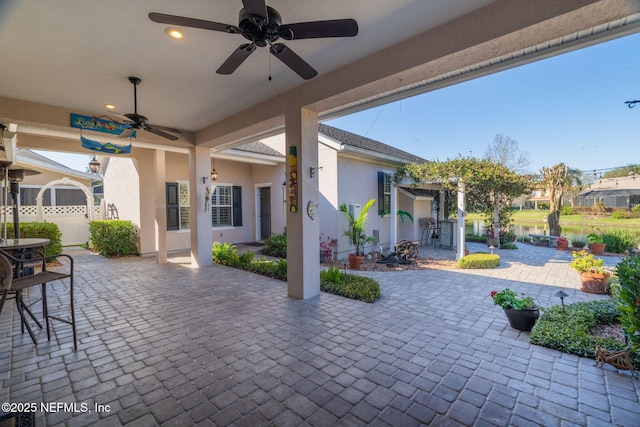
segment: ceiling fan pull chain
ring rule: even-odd
[[[271,81],[272,80],[271,69],[271,55],[268,55],[269,69],[269,74],[268,81]]]

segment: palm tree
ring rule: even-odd
[[[373,206],[376,200],[375,199],[371,199],[363,206],[358,217],[354,218],[349,211],[348,206],[343,202],[339,207],[339,211],[345,213],[349,222],[349,229],[343,233],[349,238],[352,244],[356,246],[356,255],[364,255],[363,248],[366,243],[374,242],[373,236],[367,236],[364,228],[364,224],[368,214],[368,210]]]

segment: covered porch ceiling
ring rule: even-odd
[[[106,114],[105,103],[115,104],[119,113],[133,113],[133,87],[126,77],[135,75],[143,80],[137,89],[138,109],[153,124],[181,129],[184,133],[176,142],[140,131],[133,147],[181,150],[197,144],[218,151],[284,130],[284,113],[297,107],[317,111],[321,120],[361,110],[559,53],[635,32],[640,29],[640,0],[494,0],[328,0],[309,2],[290,0],[268,0],[266,4],[278,10],[284,23],[349,18],[357,20],[359,29],[357,37],[297,40],[283,42],[317,70],[319,76],[305,81],[268,53],[268,48],[259,48],[232,75],[216,75],[216,70],[245,39],[239,35],[183,27],[184,39],[176,41],[164,34],[168,26],[150,21],[149,12],[165,13],[236,25],[242,1],[194,0],[187,2],[164,0],[57,1],[7,0],[0,3],[0,50],[4,55],[0,71],[0,123],[18,123],[18,147],[85,153],[78,142],[79,131],[70,127],[70,112],[100,117]]]

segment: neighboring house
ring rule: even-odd
[[[44,156],[29,150],[18,148],[16,152],[16,161],[9,168],[10,174],[14,175],[18,171],[25,171],[16,175],[24,175],[19,183],[19,220],[23,222],[39,221],[52,222],[57,224],[62,234],[62,245],[82,244],[88,242],[88,220],[101,218],[100,199],[96,200],[93,188],[101,182],[100,176],[74,170],[49,159]],[[7,209],[7,222],[13,222],[13,209]],[[42,202],[39,210],[37,200],[39,195]],[[11,198],[6,205],[11,206]]]
[[[377,243],[387,249],[398,239],[420,240],[422,230],[419,218],[435,216],[432,204],[437,191],[422,192],[409,188],[397,191],[390,181],[397,167],[414,162],[425,162],[426,160],[390,146],[358,135],[320,124],[318,139],[318,159],[319,199],[314,210],[320,226],[320,233],[329,238],[338,238],[337,256],[342,258],[354,249],[343,234],[347,227],[347,218],[337,210],[340,204],[361,206],[371,199],[376,199],[376,203],[370,211],[366,225],[369,234],[376,237]],[[283,134],[212,154],[211,166],[218,173],[216,181],[209,181],[207,176],[197,180],[209,187],[208,202],[205,206],[211,213],[212,240],[237,243],[258,241],[285,230],[287,209],[285,139]],[[190,231],[190,196],[188,154],[169,150],[163,155],[166,186],[166,245],[169,252],[189,249],[191,244]],[[113,156],[104,162],[104,193],[107,216],[131,220],[143,229],[148,225],[151,233],[154,225],[142,214],[146,193],[140,189],[139,165],[130,158]],[[399,223],[391,215],[392,206],[412,214],[416,221]],[[143,254],[153,254],[153,249],[143,250]],[[300,209],[307,215],[305,206]],[[299,173],[311,173],[308,169]],[[392,224],[397,224],[395,231]]]
[[[604,178],[592,184],[573,199],[574,206],[583,207],[590,207],[596,205],[596,203],[601,202],[608,208],[625,209],[630,209],[640,204],[640,178],[633,174],[632,176],[613,178]]]

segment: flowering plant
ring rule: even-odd
[[[604,259],[595,258],[593,254],[588,253],[584,250],[580,250],[582,251],[572,253],[573,259],[570,263],[569,266],[580,273],[589,273],[604,274],[605,272],[603,267]]]
[[[557,238],[557,241],[566,242],[568,242],[568,240],[565,236],[561,236]]]
[[[491,291],[490,295],[492,298],[495,305],[498,305],[504,309],[509,309],[520,310],[537,308],[533,298],[522,293],[520,298],[515,291],[506,288],[500,291],[495,290]]]
[[[337,239],[333,239],[321,233],[320,236],[320,251],[325,254],[328,259],[332,258],[333,252],[337,247],[338,241]]]

